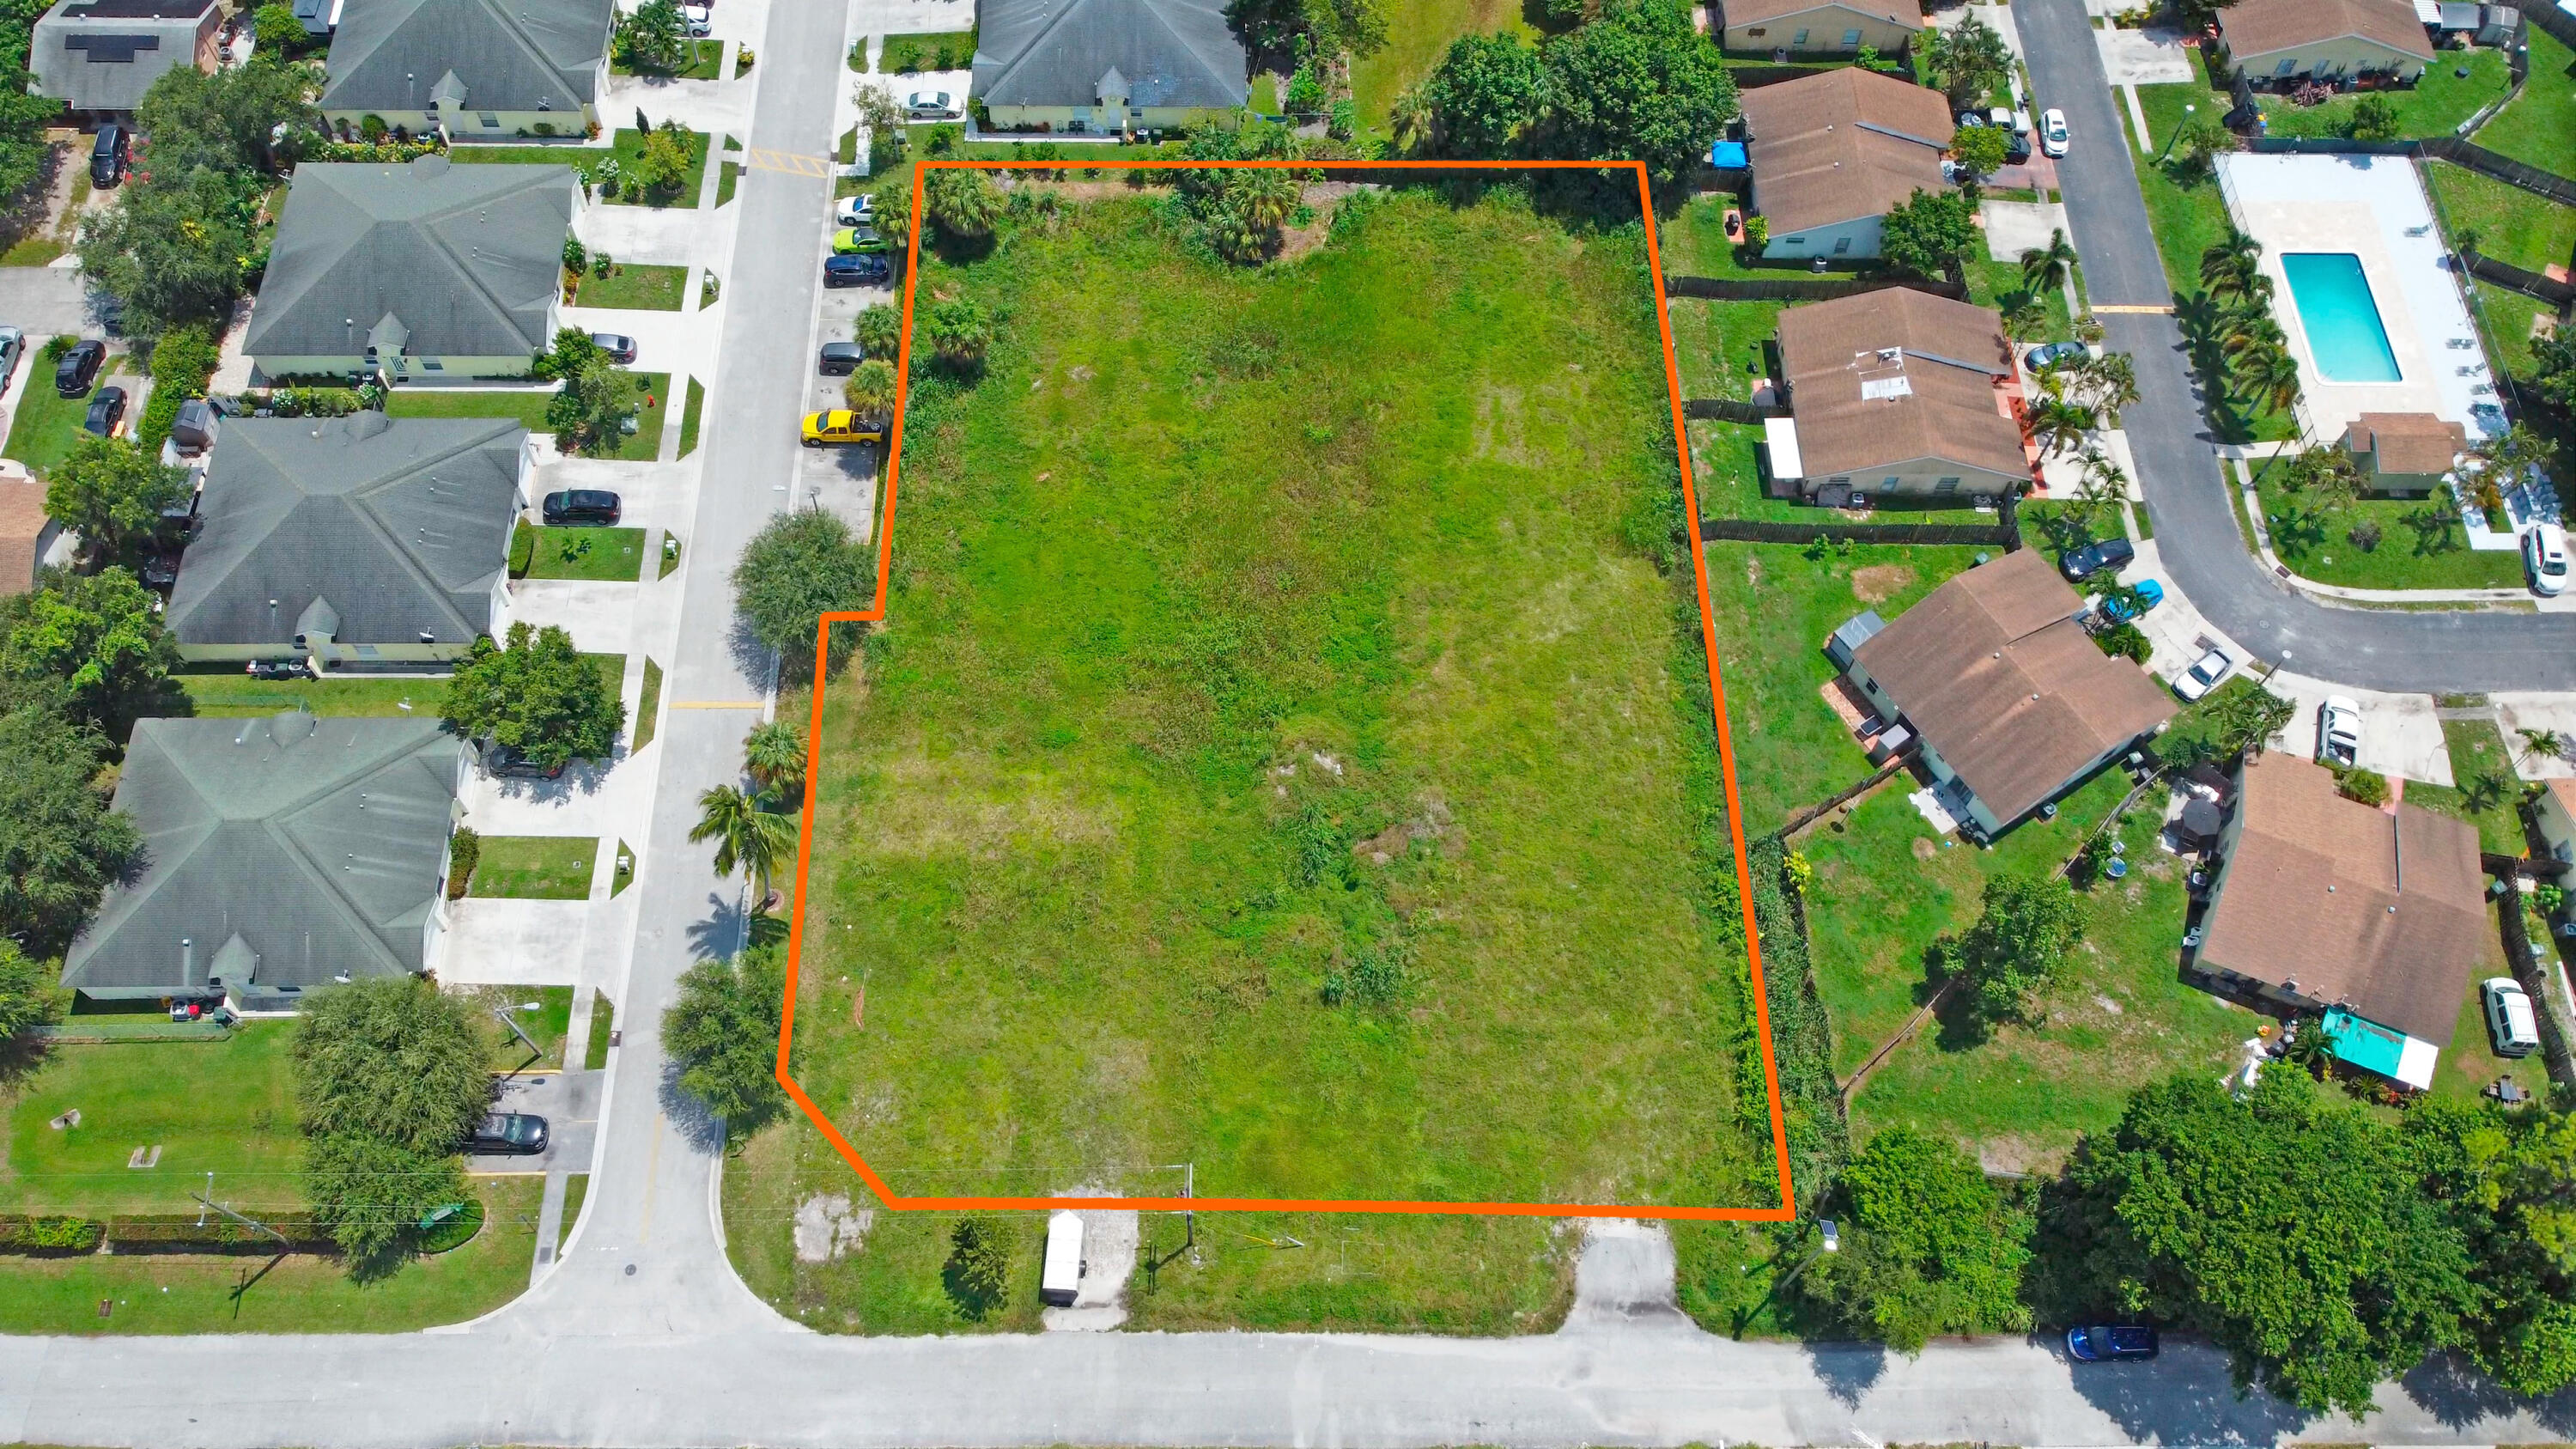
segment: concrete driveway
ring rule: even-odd
[[[2115,85],[2142,85],[2192,82],[2196,76],[2180,32],[2158,27],[2140,30],[2098,29],[2094,34],[2109,81]]]
[[[2279,749],[2313,759],[2317,750],[2320,707],[2328,696],[2344,696],[2360,706],[2363,725],[2356,765],[2384,776],[2449,787],[2456,783],[2433,696],[2368,691],[2281,669],[2264,681],[2266,689],[2297,704],[2298,712],[2281,739]]]
[[[537,1175],[559,1168],[577,1172],[588,1172],[592,1158],[604,1076],[603,1072],[563,1072],[545,1071],[516,1076],[505,1081],[492,1111],[526,1113],[545,1118],[549,1127],[547,1150],[533,1155],[467,1155],[466,1171],[479,1175]]]
[[[32,347],[51,335],[109,336],[92,307],[85,274],[76,267],[12,267],[0,268],[0,325],[14,325],[28,333]]]
[[[450,903],[448,936],[440,951],[438,974],[443,983],[455,985],[569,986],[578,984],[590,904],[586,899],[501,899],[470,896]]]

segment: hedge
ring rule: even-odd
[[[169,435],[183,401],[203,397],[220,360],[220,348],[202,327],[189,325],[165,334],[153,347],[150,370],[154,388],[135,429],[136,442],[155,455]]]
[[[64,1216],[0,1216],[0,1253],[33,1256],[67,1256],[95,1252],[103,1236],[105,1224],[92,1219]]]
[[[296,1213],[260,1219],[288,1240],[283,1246],[272,1235],[210,1211],[201,1225],[196,1214],[118,1216],[107,1223],[105,1237],[110,1253],[267,1254],[281,1251],[326,1254],[338,1251],[328,1231],[306,1214]]]

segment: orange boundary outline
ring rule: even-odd
[[[1604,1204],[1174,1197],[1074,1197],[902,1196],[870,1166],[789,1073],[814,818],[814,792],[808,790],[802,814],[781,1026],[774,1075],[784,1090],[889,1210],[1043,1210],[1073,1207],[1173,1211],[1299,1211],[1767,1221],[1788,1221],[1795,1215],[1783,1106],[1773,1048],[1764,977],[1702,539],[1688,529],[1747,949],[1781,1205],[1763,1209]],[[1636,176],[1654,286],[1686,520],[1698,517],[1676,357],[1647,173],[1642,162],[1542,161],[1213,161],[1137,159],[1085,162],[1059,157],[1042,164],[1061,169],[1197,169],[1227,167],[1372,170],[1629,169]],[[886,612],[919,259],[921,198],[927,170],[936,169],[1028,169],[1032,163],[1014,160],[916,161],[895,412],[889,441],[877,571],[877,606],[868,610],[826,612],[818,622],[806,778],[818,779],[828,633],[833,624],[881,621]]]

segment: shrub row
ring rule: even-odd
[[[0,1254],[24,1256],[67,1256],[97,1252],[103,1243],[111,1253],[264,1254],[281,1250],[276,1238],[214,1213],[202,1225],[194,1213],[129,1215],[103,1219],[63,1216],[0,1216]],[[307,1215],[299,1213],[264,1219],[299,1253],[331,1253],[337,1250],[327,1230]]]
[[[1749,844],[1748,856],[1774,1057],[1784,1106],[1794,1184],[1801,1198],[1811,1201],[1837,1177],[1850,1151],[1847,1123],[1833,1069],[1830,1025],[1813,980],[1807,931],[1802,906],[1785,882],[1786,848],[1775,835]],[[1767,1125],[1768,1103],[1756,1044],[1744,1057],[1747,1108]]]
[[[221,358],[218,346],[203,327],[190,326],[173,329],[154,344],[149,366],[154,388],[136,427],[135,440],[148,452],[157,454],[170,433],[183,400],[203,397]]]
[[[103,1236],[105,1224],[95,1220],[62,1216],[0,1216],[0,1253],[33,1256],[64,1256],[95,1251]]]

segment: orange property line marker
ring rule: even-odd
[[[1734,1208],[1617,1204],[1176,1197],[1062,1197],[908,1196],[898,1193],[861,1155],[789,1073],[814,825],[814,794],[808,790],[802,813],[782,1015],[773,1074],[787,1094],[889,1210],[1044,1210],[1071,1207],[1174,1211],[1292,1211],[1771,1221],[1791,1220],[1795,1201],[1733,757],[1703,543],[1696,528],[1688,529],[1721,765],[1778,1180],[1779,1206]],[[1675,351],[1647,174],[1642,162],[1301,161],[1110,160],[1089,162],[1055,159],[1043,164],[1064,169],[1201,169],[1221,167],[1382,171],[1405,170],[1626,170],[1634,173],[1645,228],[1686,519],[1698,516]],[[898,393],[890,437],[874,609],[824,613],[816,637],[806,779],[818,779],[829,632],[834,624],[876,622],[885,618],[918,275],[922,184],[930,169],[1026,169],[1029,163],[1006,160],[916,161],[911,231],[897,371]]]

